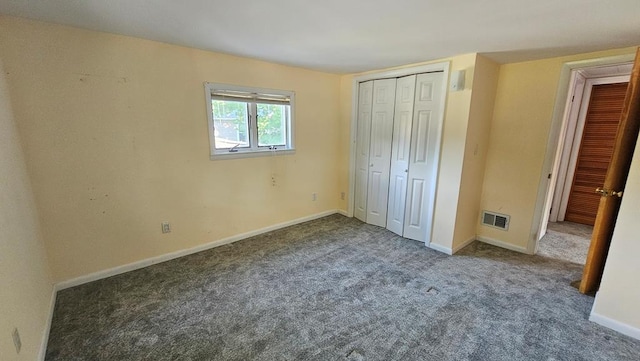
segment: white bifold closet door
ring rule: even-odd
[[[411,136],[411,145],[407,187],[407,193],[403,237],[426,242],[431,233],[433,214],[435,203],[435,192],[442,125],[441,111],[443,94],[442,90],[443,72],[418,74],[416,80],[414,108]]]
[[[374,80],[373,89],[373,98],[369,153],[369,166],[367,196],[367,213],[366,222],[377,226],[386,227],[387,213],[390,170],[391,149],[394,119],[394,112],[396,85],[396,78],[392,79]]]
[[[407,76],[396,79],[375,80],[361,83],[359,89],[356,148],[355,201],[355,217],[368,223],[384,227],[404,237],[427,242],[431,233],[440,142],[442,128],[443,72]]]
[[[411,75],[397,80],[391,157],[387,220],[386,227],[391,231],[401,236],[403,236],[405,211],[408,170],[409,170],[410,150],[412,127],[412,120],[414,108],[414,100],[416,79],[416,75]]]
[[[359,90],[357,125],[356,152],[355,194],[355,199],[354,216],[364,222],[367,222],[367,194],[368,186],[369,160],[370,131],[373,91],[373,81],[360,83]]]

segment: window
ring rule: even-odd
[[[206,98],[209,123],[210,149],[211,159],[234,158],[293,152],[293,113],[294,93],[290,91],[241,87],[223,84],[205,83]]]

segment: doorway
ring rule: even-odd
[[[582,279],[579,283],[580,293],[590,294],[595,293],[599,284],[616,218],[635,146],[640,128],[640,49],[634,55],[614,57],[618,59],[623,58],[635,59],[632,68],[630,81],[627,87],[619,124],[616,128],[616,136],[610,162],[603,185],[594,190],[600,197],[593,233]],[[569,112],[571,100],[574,96],[569,92],[565,96],[561,90],[557,99],[545,160],[545,169],[554,170],[554,175],[558,170],[558,166],[561,155],[563,137],[554,138],[554,134],[564,134],[566,130],[566,116]],[[540,191],[536,208],[545,211],[541,215],[536,212],[539,222],[534,219],[534,228],[538,223],[540,233],[535,233],[529,244],[534,250],[538,249],[537,235],[543,235],[547,229],[548,214],[546,210],[550,209],[552,193],[554,189],[555,181],[550,172],[547,184],[541,181],[539,190],[547,189],[546,196]],[[577,68],[586,68],[585,63],[601,65],[622,65],[609,58],[592,60],[587,62],[565,63],[561,74],[560,89],[562,89],[564,80],[569,78],[569,72]],[[559,105],[567,102],[564,112],[565,117],[559,117]],[[566,88],[572,89],[568,81]],[[553,151],[555,155],[555,160],[551,157]],[[550,165],[553,160],[554,168]]]
[[[560,142],[562,146],[549,218],[550,222],[568,221],[593,226],[600,197],[592,191],[602,185],[610,162],[614,144],[632,64],[628,64],[614,66],[579,69],[573,71],[572,78],[571,101],[568,105],[565,138]]]
[[[368,223],[387,228],[401,236],[430,244],[431,236],[440,145],[442,133],[449,66],[448,62],[394,70],[380,73],[368,74],[353,79],[352,139],[350,173],[350,193],[348,214]]]
[[[588,79],[622,76],[629,76],[634,58],[633,54],[565,63],[561,73],[548,144],[543,167],[545,171],[541,179],[531,235],[527,248],[531,254],[538,254],[540,242],[547,232],[549,222],[560,222],[565,221],[564,216],[560,211],[568,202],[568,193],[573,183],[575,166],[579,149],[579,143],[574,142],[574,139],[582,140],[582,133],[578,134],[578,124],[584,91]]]
[[[585,264],[600,198],[593,190],[603,184],[611,159],[631,69],[632,62],[612,65],[579,68],[572,71],[564,122],[565,128],[563,139],[559,139],[559,155],[551,207],[549,211],[549,221],[545,235],[539,239],[537,254],[581,264]]]
[[[585,265],[594,224],[601,196],[593,191],[603,184],[611,159],[623,105],[632,65],[628,64],[580,69],[574,70],[572,76],[571,102],[567,106],[567,129],[563,143],[562,155],[559,161],[558,173],[546,233],[539,241],[538,254],[548,257]]]

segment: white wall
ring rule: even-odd
[[[640,286],[637,281],[640,274],[640,210],[638,206],[640,202],[640,146],[636,146],[630,170],[614,232],[599,291],[597,295],[592,314],[592,320],[640,339]]]
[[[30,183],[25,168],[24,159],[15,123],[6,82],[4,68],[0,59],[0,250],[0,360],[36,360],[43,338],[46,334],[46,327],[49,315],[52,293],[52,282],[43,244]],[[17,354],[11,337],[14,327],[18,328],[22,343],[21,353]]]

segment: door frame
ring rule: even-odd
[[[579,110],[576,117],[569,117],[568,123],[567,135],[564,140],[563,151],[560,166],[566,163],[566,167],[558,169],[551,212],[549,221],[564,221],[570,192],[572,187],[578,155],[582,144],[582,138],[588,110],[590,106],[590,101],[593,85],[613,84],[625,82],[629,81],[630,75],[619,75],[609,76],[605,75],[601,77],[585,78],[584,88],[577,105],[574,98],[573,106],[578,106]],[[573,96],[578,96],[577,91]]]
[[[538,241],[545,235],[552,201],[552,196],[555,186],[562,150],[561,143],[566,132],[567,124],[566,109],[569,99],[569,93],[571,82],[571,74],[573,70],[633,62],[635,58],[635,52],[623,55],[568,62],[564,63],[559,78],[556,100],[554,106],[551,125],[547,142],[545,156],[540,177],[531,230],[527,246],[527,253],[532,254],[537,253]]]
[[[448,93],[448,89],[450,66],[450,61],[441,62],[410,67],[393,69],[383,71],[368,73],[356,76],[352,80],[352,87],[350,127],[349,168],[349,187],[347,209],[347,216],[352,218],[354,213],[355,191],[355,181],[357,125],[359,89],[359,83],[371,80],[390,78],[396,78],[416,74],[439,71],[443,72],[442,92],[443,92],[441,112],[437,115],[444,121],[444,117]],[[438,144],[438,160],[440,156],[441,144]],[[430,241],[430,235],[426,238]],[[442,134],[439,137],[441,140]],[[445,128],[443,126],[441,131]]]

